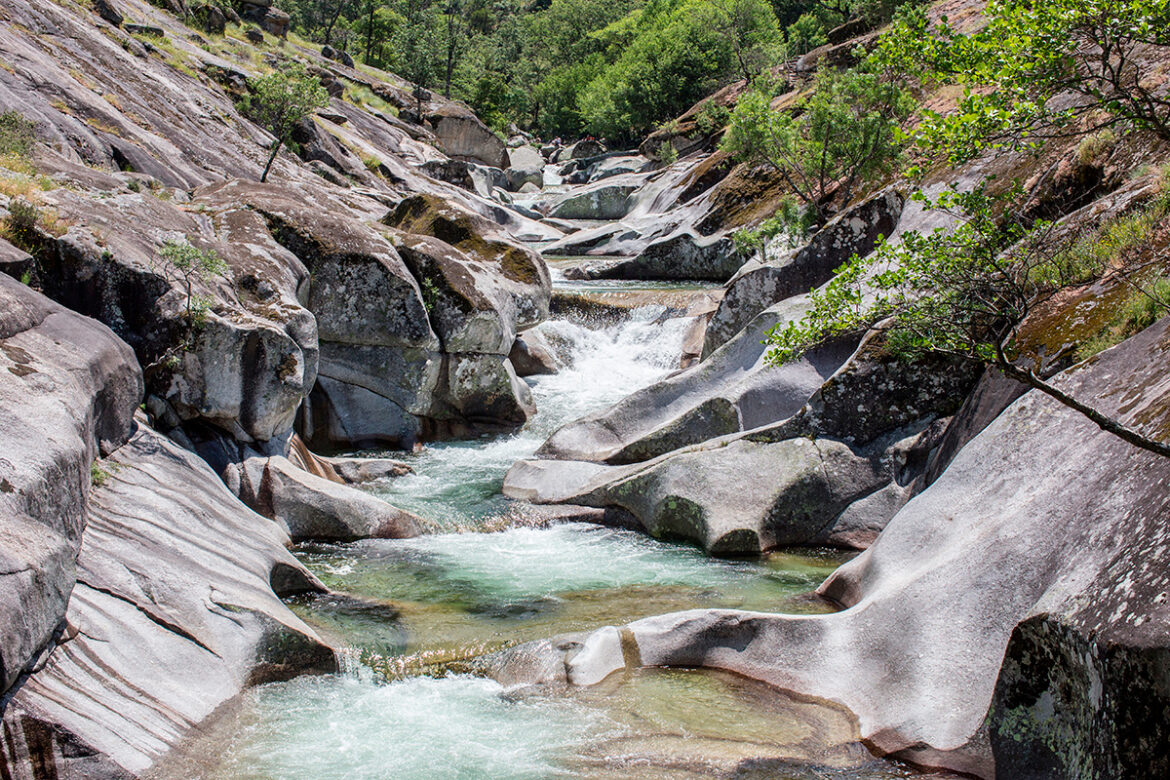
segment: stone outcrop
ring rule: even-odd
[[[336,670],[334,654],[277,597],[324,589],[283,547],[289,540],[277,525],[243,508],[199,458],[143,426],[101,466],[109,475],[89,496],[86,526],[76,561],[77,581],[64,614],[66,628],[55,648],[8,702],[1,727],[0,767],[20,778],[29,762],[65,777],[125,778],[139,775],[246,686],[307,672]]]
[[[154,412],[174,425],[195,420],[210,422],[243,441],[265,441],[286,431],[317,373],[317,323],[297,299],[296,292],[309,276],[302,263],[275,244],[253,214],[239,213],[229,216],[222,232],[172,204],[144,194],[124,192],[100,199],[62,188],[44,196],[71,226],[60,238],[45,234],[41,265],[46,293],[72,308],[104,322],[133,347],[146,372],[148,393],[159,402]],[[166,241],[191,244],[216,253],[229,267],[223,276],[203,278],[193,273],[191,295],[182,271],[159,255]],[[207,307],[198,323],[188,312],[191,305]]]
[[[454,102],[427,116],[443,152],[453,158],[474,161],[494,168],[505,169],[509,167],[509,152],[506,143],[493,133],[471,110]]]
[[[890,236],[897,227],[904,199],[895,191],[886,191],[839,215],[818,231],[806,245],[774,259],[754,260],[743,265],[727,284],[726,292],[707,329],[703,349],[703,357],[707,356],[738,332],[760,312],[773,304],[793,296],[804,294],[822,285],[832,277],[834,271],[854,255],[865,256],[873,249],[880,238]]]
[[[0,275],[0,450],[0,634],[0,692],[6,691],[45,647],[60,626],[74,581],[76,556],[81,543],[93,461],[119,447],[129,435],[132,416],[143,394],[141,374],[131,350],[104,326],[61,307],[7,276]]]
[[[789,616],[722,610],[697,610],[641,620],[622,630],[604,629],[568,641],[568,656],[553,643],[511,650],[511,658],[526,658],[532,676],[592,685],[633,658],[648,666],[711,666],[735,671],[794,691],[835,700],[858,714],[863,738],[879,752],[983,776],[1080,777],[1152,776],[1164,766],[1165,692],[1149,671],[1165,651],[1167,544],[1164,516],[1169,507],[1170,462],[1125,443],[1035,390],[1014,403],[963,448],[937,480],[897,513],[870,549],[837,571],[819,590],[845,610],[821,616]],[[1170,342],[1168,319],[1056,379],[1063,391],[1154,436],[1163,436],[1170,419],[1162,357]]]

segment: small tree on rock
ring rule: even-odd
[[[960,220],[956,229],[939,228],[926,235],[908,230],[897,244],[886,242],[865,258],[853,256],[824,287],[810,294],[811,308],[802,319],[779,324],[769,334],[769,361],[778,364],[794,361],[810,349],[845,334],[861,332],[881,322],[887,330],[887,345],[895,354],[910,359],[930,355],[943,355],[998,368],[1007,376],[1041,392],[1085,416],[1105,430],[1142,449],[1170,457],[1170,447],[1088,406],[1043,378],[1017,350],[1017,336],[1026,317],[1061,290],[1103,273],[1103,268],[1078,268],[1068,262],[1071,237],[1056,224],[1041,222],[1026,228],[1011,213],[1002,213],[1006,196],[992,197],[983,186],[969,192],[948,191],[933,202],[920,193],[913,197]],[[1165,314],[1166,300],[1149,298]]]
[[[297,124],[317,110],[328,105],[330,96],[316,77],[309,73],[301,63],[291,63],[281,69],[258,78],[251,84],[252,94],[245,99],[244,111],[255,121],[271,133],[275,138],[260,181],[265,183],[278,153],[283,146],[290,143]]]
[[[903,88],[875,73],[862,69],[839,72],[827,68],[817,75],[812,93],[791,110],[773,110],[768,92],[754,91],[742,96],[735,109],[722,148],[739,160],[770,165],[809,209],[814,220],[823,225],[830,195],[836,192],[841,203],[848,203],[859,185],[868,179],[892,169],[901,152],[900,127],[915,105]]]
[[[178,364],[178,353],[190,350],[194,345],[194,336],[203,324],[212,302],[209,298],[195,293],[195,286],[198,281],[208,281],[227,272],[228,265],[214,250],[197,248],[186,241],[171,240],[165,241],[159,250],[160,263],[159,270],[170,283],[177,285],[185,292],[185,308],[186,332],[181,343],[167,350],[157,364]]]

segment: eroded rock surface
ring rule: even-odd
[[[46,646],[61,624],[75,577],[75,563],[85,522],[92,461],[120,446],[130,433],[132,415],[142,395],[142,377],[131,350],[103,325],[65,309],[5,275],[0,275],[0,510],[0,694],[7,689]]]
[[[1116,776],[1112,771],[1156,769],[1165,756],[1160,743],[1132,739],[1124,728],[1095,731],[1098,717],[1124,724],[1143,716],[1142,734],[1164,734],[1163,690],[1145,676],[1166,642],[1166,531],[1162,519],[1169,506],[1170,462],[1121,441],[1049,398],[1033,391],[1014,403],[956,455],[948,470],[896,514],[871,548],[836,572],[819,590],[846,609],[824,616],[788,616],[701,609],[631,623],[626,641],[615,629],[604,629],[570,643],[568,656],[551,645],[514,652],[560,657],[567,680],[588,685],[625,666],[631,639],[642,665],[719,667],[842,703],[859,716],[862,735],[876,749],[990,778],[993,749],[1018,776]],[[1163,356],[1170,345],[1170,321],[1164,321],[1056,380],[1066,392],[1151,434],[1160,436],[1170,421]],[[557,677],[554,665],[527,664],[534,676]],[[990,737],[983,727],[990,708]]]
[[[132,439],[102,464],[110,476],[90,496],[87,522],[77,559],[77,584],[69,598],[65,632],[42,666],[16,692],[5,710],[0,765],[18,773],[27,760],[56,768],[62,777],[130,777],[144,772],[172,746],[245,686],[309,671],[333,671],[337,665],[332,652],[277,597],[324,588],[283,548],[289,540],[277,525],[243,508],[199,458],[143,426]]]

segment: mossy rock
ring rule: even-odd
[[[497,265],[506,278],[525,284],[538,285],[542,283],[542,260],[533,252],[496,236],[497,229],[494,224],[483,218],[454,206],[436,195],[419,194],[404,200],[382,220],[385,224],[408,233],[432,236],[483,262]]]

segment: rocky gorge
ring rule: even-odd
[[[905,180],[874,182],[801,241],[746,253],[734,238],[780,208],[787,189],[773,170],[736,161],[685,117],[632,151],[497,135],[466,106],[289,35],[289,16],[268,2],[239,3],[234,22],[214,4],[0,0],[0,105],[36,128],[30,150],[0,162],[0,460],[0,776],[5,778],[332,777],[864,777],[1139,778],[1170,774],[1167,710],[1167,463],[997,371],[943,356],[905,361],[890,344],[888,323],[837,337],[782,366],[768,359],[768,332],[805,314],[844,262],[956,222],[915,197]],[[1085,360],[1077,351],[1107,327],[1127,292],[1123,279],[1107,276],[1050,299],[1021,326],[1023,351],[1057,387],[1152,437],[1166,438],[1165,318]],[[1040,159],[1003,152],[925,176],[928,194],[1023,170],[1062,225],[1093,231],[1150,207],[1162,190],[1163,143],[1138,134],[1091,158],[1073,142],[1051,144]],[[292,60],[304,64],[330,95],[259,183],[273,137],[245,115],[240,100],[262,75]],[[161,250],[177,242],[223,260],[216,272],[187,273]],[[1162,268],[1169,243],[1163,213],[1133,251]],[[934,14],[977,10],[956,0]]]

